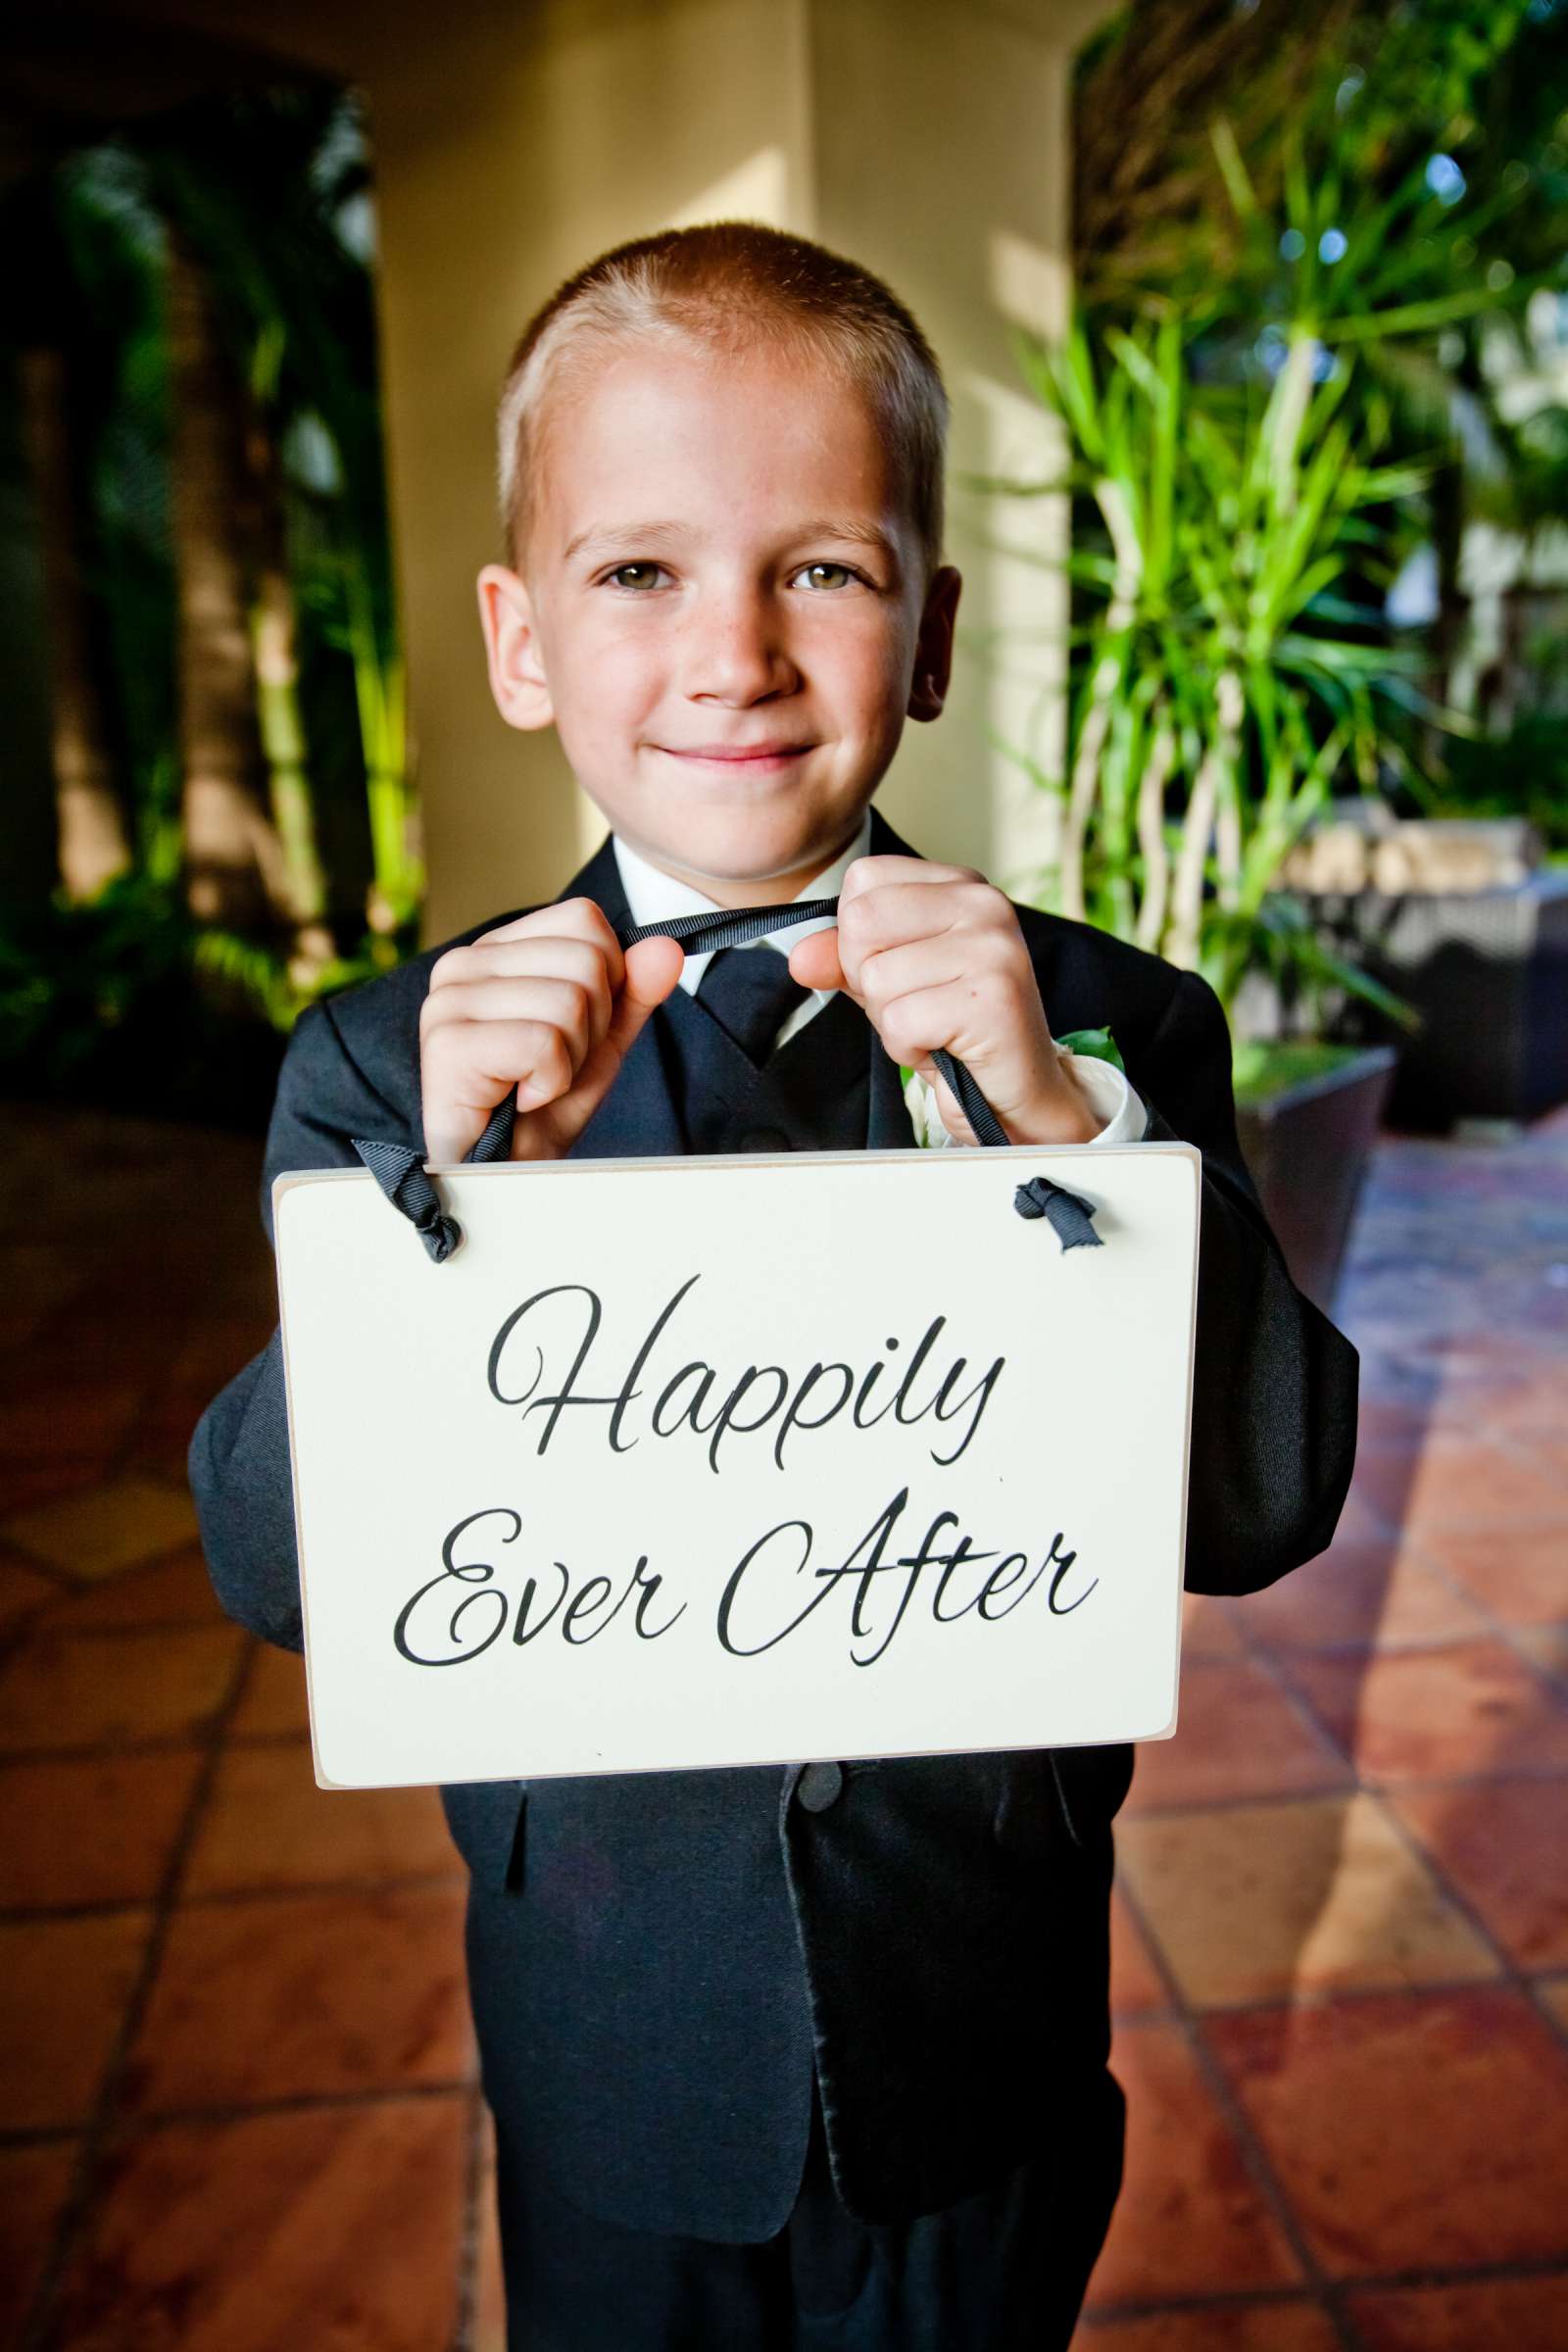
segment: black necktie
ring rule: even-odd
[[[723,949],[713,952],[697,988],[698,999],[758,1069],[766,1062],[785,1019],[811,993],[792,978],[784,954],[766,944]]]

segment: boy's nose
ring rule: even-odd
[[[745,706],[777,693],[792,691],[800,676],[785,644],[781,618],[768,600],[757,594],[724,599],[695,615],[687,636],[684,686],[688,699]]]

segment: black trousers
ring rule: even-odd
[[[832,2187],[819,2105],[813,2088],[811,2130],[801,2193],[785,2229],[763,2244],[736,2245],[625,2230],[578,2212],[538,2180],[523,2177],[504,2132],[498,2131],[498,2194],[508,2307],[508,2352],[1066,2352],[1093,2267],[1102,2244],[1121,2180],[1125,2102],[1108,2071],[1074,2109],[1060,2145],[963,2202],[902,2226],[868,2226],[849,2216]]]

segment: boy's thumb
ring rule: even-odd
[[[685,956],[678,943],[666,938],[653,938],[626,951],[624,981],[616,997],[608,1033],[579,1070],[567,1100],[557,1112],[563,1134],[571,1139],[579,1132],[614,1081],[626,1054],[653,1010],[671,993],[679,978]]]
[[[618,996],[609,1035],[617,1050],[623,1053],[653,1010],[669,996],[678,982],[685,958],[679,943],[667,938],[655,936],[625,951],[625,982]]]
[[[801,985],[816,990],[837,990],[846,985],[838,948],[839,935],[836,927],[811,934],[795,944],[789,952],[788,962],[791,974]]]

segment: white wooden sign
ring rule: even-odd
[[[464,1166],[438,1175],[466,1240],[438,1266],[366,1172],[280,1176],[274,1202],[313,1737],[322,1786],[363,1787],[1154,1739],[1175,1729],[1200,1162],[1191,1146],[1000,1150]],[[1103,1248],[1062,1250],[1049,1225],[1014,1213],[1013,1188],[1041,1173],[1094,1200]]]

